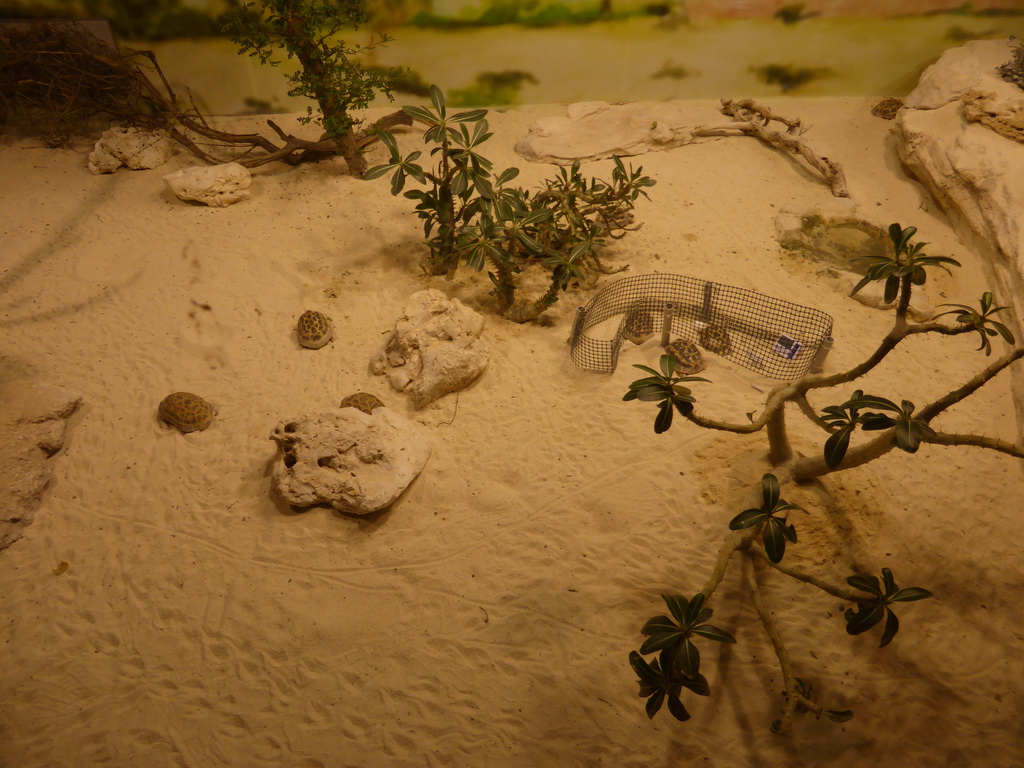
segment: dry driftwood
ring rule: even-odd
[[[77,129],[84,131],[90,119],[100,115],[118,124],[166,129],[171,137],[206,163],[216,164],[232,161],[251,168],[276,161],[292,164],[338,155],[342,150],[338,143],[324,134],[315,142],[288,134],[272,120],[266,121],[276,138],[257,133],[240,134],[214,128],[192,101],[184,108],[151,51],[130,51],[124,56],[97,47],[88,35],[35,24],[4,43],[0,65],[1,104],[7,112],[21,105],[51,124],[47,143],[66,141]],[[403,112],[395,112],[352,135],[357,151],[376,141],[378,130],[413,123]]]
[[[709,136],[750,135],[768,145],[802,158],[821,174],[829,184],[833,195],[837,197],[850,197],[844,174],[840,165],[826,156],[816,152],[812,146],[802,135],[810,128],[802,126],[800,119],[789,119],[775,114],[769,109],[749,99],[737,101],[723,98],[721,111],[732,118],[733,122],[717,126],[701,127],[691,131],[694,138]],[[771,122],[778,122],[785,126],[785,130],[771,127]]]

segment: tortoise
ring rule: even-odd
[[[871,112],[873,116],[888,120],[895,119],[897,113],[904,105],[900,99],[896,98],[884,98],[879,101],[872,107]]]
[[[332,329],[329,319],[323,314],[317,311],[307,310],[299,318],[297,324],[297,336],[300,346],[311,349],[319,349],[326,345],[332,338]]]
[[[627,312],[623,329],[623,337],[636,345],[642,344],[651,338],[654,334],[654,327],[652,315],[649,311],[638,308],[634,308]]]
[[[709,323],[701,328],[698,333],[698,342],[700,346],[709,351],[722,356],[728,355],[731,351],[731,341],[727,330],[724,325],[717,323]]]
[[[158,415],[160,419],[183,433],[203,430],[210,426],[215,412],[212,406],[202,398],[190,392],[179,391],[166,396],[160,403],[158,407]]]
[[[681,338],[677,338],[665,346],[665,351],[675,359],[677,364],[677,372],[687,375],[698,373],[705,368],[706,363],[698,347],[693,343]]]
[[[372,414],[373,410],[379,407],[384,407],[384,403],[378,398],[370,393],[360,392],[344,397],[340,403],[339,408],[353,407],[367,414]]]

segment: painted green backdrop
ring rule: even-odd
[[[437,83],[454,103],[495,106],[601,100],[614,102],[675,99],[704,99],[781,96],[900,96],[912,88],[922,70],[945,49],[979,38],[1024,37],[1024,0],[992,0],[959,6],[940,0],[820,0],[803,3],[778,0],[389,0],[373,0],[373,21],[351,35],[361,43],[387,33],[394,41],[375,49],[367,64],[406,69],[410,76],[395,96],[398,104],[421,101],[424,84]],[[153,50],[173,82],[190,90],[209,113],[300,111],[307,104],[288,97],[283,71],[238,54],[234,44],[219,35],[219,16],[233,0],[0,0],[0,16],[51,15],[110,18],[122,45]]]

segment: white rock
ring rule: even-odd
[[[123,166],[136,170],[157,168],[167,162],[174,155],[174,143],[164,130],[153,131],[132,127],[111,129],[105,132],[97,142],[88,160],[88,169],[95,174],[111,173]]]
[[[166,182],[173,193],[181,200],[198,202],[214,207],[226,207],[241,200],[248,199],[250,195],[251,175],[248,169],[237,163],[226,163],[218,165],[186,168],[164,176]]]
[[[515,151],[527,160],[539,162],[569,163],[578,159],[597,159],[615,156],[629,156],[675,147],[692,141],[692,132],[697,126],[685,116],[679,105],[670,103],[613,105],[603,102],[586,102],[568,105],[565,116],[541,118],[529,126],[527,135],[516,142]],[[721,115],[710,113],[707,121],[717,124],[722,122]]]
[[[5,436],[0,442],[0,551],[14,543],[32,521],[50,480],[53,464],[52,456],[63,446],[68,419],[80,405],[82,398],[70,394],[62,388],[42,382],[16,381],[7,384],[0,393],[0,433]]]
[[[925,70],[917,86],[904,100],[904,106],[916,109],[935,109],[960,99],[963,94],[978,84],[980,72],[995,72],[996,67],[1007,62],[1012,58],[1013,44],[1011,39],[970,41],[959,47],[946,50],[937,61]]]
[[[371,361],[371,369],[374,373],[387,376],[392,388],[409,394],[415,407],[421,408],[450,392],[458,391],[473,382],[485,369],[489,360],[489,346],[479,338],[484,324],[484,317],[455,299],[448,300],[439,290],[429,289],[418,292],[411,297],[389,338]]]
[[[903,109],[897,117],[896,148],[903,163],[921,182],[946,213],[961,240],[981,257],[988,284],[999,304],[1011,306],[1012,316],[1006,312],[1000,317],[1022,338],[1020,319],[1024,314],[1024,204],[1024,144],[1002,136],[980,123],[964,121],[960,101],[929,111]],[[1024,436],[1024,378],[1016,367],[1011,371],[1019,434]],[[1009,57],[1002,41],[978,41],[990,45],[992,56],[978,66],[993,70],[992,60],[1006,61]],[[980,296],[950,297],[951,302],[975,305]],[[974,77],[963,79],[983,83],[986,72],[977,71]]]
[[[278,444],[279,454],[273,466],[272,481],[274,489],[292,506],[303,507],[325,503],[346,513],[364,515],[384,509],[396,501],[422,470],[430,455],[430,447],[414,425],[401,415],[385,407],[376,408],[371,415],[350,406],[281,422],[269,437]]]

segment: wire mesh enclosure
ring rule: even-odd
[[[673,339],[682,338],[769,378],[792,380],[806,374],[817,361],[819,365],[831,344],[832,317],[821,311],[764,295],[757,292],[691,277],[669,274],[647,274],[623,278],[605,287],[584,307],[578,308],[569,341],[571,358],[576,365],[586,369],[614,372],[623,339],[636,336],[636,328],[650,330],[648,337],[666,333]],[[620,320],[611,338],[593,338],[587,331],[621,314]]]

